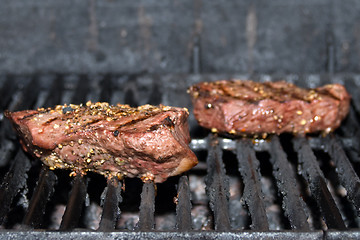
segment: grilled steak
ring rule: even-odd
[[[59,168],[72,170],[72,175],[79,174],[84,174],[88,171],[96,172],[109,177],[116,176],[120,178],[125,176],[132,177],[141,177],[143,181],[150,180],[157,182],[163,182],[170,176],[176,175],[188,170],[197,164],[197,158],[188,146],[190,139],[187,120],[188,114],[187,109],[173,107],[144,105],[137,108],[132,108],[127,105],[120,105],[112,106],[107,103],[93,103],[89,102],[85,105],[59,105],[54,108],[22,111],[11,113],[7,111],[6,116],[11,120],[21,139],[22,147],[28,152],[39,158],[51,169]]]
[[[251,81],[231,80],[223,80],[214,82],[203,82],[195,85],[189,88],[189,92],[191,96],[194,108],[194,114],[199,124],[204,127],[211,129],[215,132],[228,133],[238,135],[254,135],[261,134],[265,135],[268,133],[280,134],[284,132],[290,132],[296,134],[302,134],[322,131],[329,132],[337,128],[346,116],[349,110],[350,97],[345,88],[339,84],[331,84],[321,87],[313,89],[304,89],[283,81],[259,83]]]

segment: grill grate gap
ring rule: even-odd
[[[138,230],[143,231],[149,231],[154,229],[154,224],[155,224],[154,220],[155,204],[155,184],[151,182],[145,182],[143,185],[141,196],[140,212],[139,215]]]
[[[164,182],[160,184],[156,184],[155,210],[155,230],[165,231],[166,230],[172,230],[176,228],[176,206],[175,199],[177,195],[177,191],[176,186],[179,182],[179,176],[169,178]]]
[[[229,179],[229,214],[231,226],[231,230],[239,230],[250,229],[251,220],[249,216],[248,210],[242,199],[244,187],[241,177],[238,170],[239,169],[237,157],[233,150],[227,149],[221,143],[223,141],[220,141],[220,146],[222,146],[223,150],[223,158],[225,166],[225,172]]]
[[[53,171],[49,170],[45,165],[41,170],[40,176],[38,182],[31,199],[30,203],[23,221],[24,228],[38,228],[41,226],[46,207],[47,202],[53,193],[54,191],[54,186],[57,180],[57,178]]]
[[[192,204],[191,212],[192,224],[192,228],[195,230],[208,230],[213,229],[213,221],[211,211],[208,205],[208,198],[206,192],[206,187],[205,180],[207,172],[207,167],[206,160],[208,156],[208,150],[197,150],[195,152],[199,160],[199,164],[189,172],[189,178],[190,196]],[[207,145],[207,137],[204,141]]]
[[[69,176],[70,171],[66,170],[57,169],[53,171],[57,178],[57,182],[54,186],[54,192],[51,198],[51,202],[50,200],[47,204],[43,223],[43,227],[53,230],[59,230],[61,223],[63,217],[72,187],[72,183],[73,177]]]
[[[120,214],[119,204],[122,200],[121,195],[121,184],[118,179],[115,177],[109,180],[105,191],[105,197],[104,201],[102,214],[101,219],[98,230],[103,231],[115,230],[115,225]]]
[[[288,219],[286,218],[284,210],[282,207],[283,197],[281,194],[277,184],[276,179],[273,174],[273,170],[272,165],[270,161],[270,154],[266,151],[256,152],[256,157],[259,161],[260,176],[261,188],[262,192],[264,195],[264,204],[267,218],[269,226],[269,230],[278,230],[291,229],[291,227]]]
[[[143,184],[140,179],[125,178],[122,185],[123,189],[122,194],[122,201],[120,204],[121,214],[118,221],[116,228],[119,229],[134,230],[139,219],[139,211],[141,199],[140,197]]]
[[[86,195],[87,185],[87,178],[77,174],[73,181],[72,191],[71,189],[70,195],[62,220],[60,227],[60,230],[70,230],[78,226],[78,224],[81,214]]]

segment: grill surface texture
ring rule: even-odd
[[[359,120],[360,99],[356,94],[360,86],[360,76],[352,74],[324,75],[286,75],[282,76],[262,75],[251,76],[254,81],[284,80],[307,87],[313,87],[332,82],[343,83],[352,95],[351,111],[339,129],[327,136],[311,135],[302,138],[284,134],[263,139],[231,139],[213,134],[198,126],[192,114],[188,117],[192,139],[190,146],[199,159],[199,164],[183,176],[175,176],[160,184],[142,183],[139,179],[107,180],[102,176],[92,173],[85,176],[70,177],[67,170],[50,171],[38,160],[29,158],[21,149],[8,121],[3,115],[5,110],[14,111],[67,103],[79,104],[88,101],[106,101],[112,104],[120,103],[137,106],[149,103],[186,107],[192,112],[191,100],[186,93],[187,87],[197,82],[236,78],[251,78],[245,75],[218,74],[162,75],[141,74],[137,75],[102,75],[48,74],[44,75],[5,75],[0,77],[0,91],[2,95],[0,106],[0,238],[23,239],[49,238],[54,239],[204,239],[338,239],[348,238],[358,239],[360,235],[360,182],[359,178],[360,168]]]

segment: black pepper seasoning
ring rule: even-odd
[[[117,130],[116,129],[113,133],[113,134],[116,138],[119,134],[119,131]]]

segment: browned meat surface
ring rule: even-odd
[[[51,169],[59,168],[72,170],[72,174],[84,174],[88,171],[98,172],[108,177],[117,176],[121,178],[125,176],[132,177],[141,177],[144,181],[153,180],[161,183],[171,176],[177,175],[188,170],[197,164],[197,158],[188,146],[190,139],[187,120],[188,114],[187,109],[173,107],[144,105],[137,108],[132,108],[127,105],[120,105],[112,106],[107,103],[93,103],[89,102],[85,105],[59,105],[52,109],[27,110],[16,112],[7,112],[6,116],[11,120],[20,137],[23,149],[39,158]]]
[[[213,82],[203,82],[195,85],[189,88],[189,92],[191,96],[194,108],[194,114],[199,124],[204,127],[210,129],[215,132],[228,133],[238,135],[251,135],[272,133],[277,134],[288,132],[299,134],[311,133],[320,131],[329,132],[337,128],[346,116],[349,110],[350,96],[342,85],[338,84],[331,84],[321,87],[313,89],[304,89],[283,81],[259,83],[258,82],[237,80],[224,80]]]

